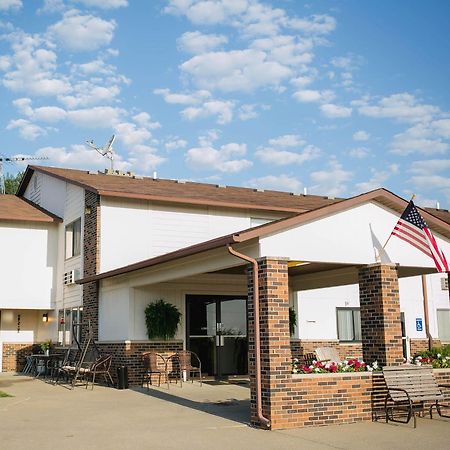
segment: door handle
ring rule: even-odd
[[[220,335],[216,335],[216,346],[219,347],[223,347],[224,345],[224,336]]]

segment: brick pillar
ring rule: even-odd
[[[363,359],[370,364],[376,359],[380,365],[397,365],[403,362],[401,323],[397,267],[393,265],[387,265],[376,263],[359,269],[359,284]]]
[[[84,264],[83,275],[85,277],[98,274],[100,257],[100,197],[98,194],[85,190],[85,211],[84,222],[83,245]],[[93,329],[94,339],[98,340],[98,282],[91,282],[83,285],[83,310],[84,320],[90,320]],[[84,335],[87,330],[83,330]]]
[[[287,261],[274,258],[263,258],[258,261],[259,267],[260,330],[261,346],[261,360],[262,403],[263,415],[271,421],[271,428],[282,428],[287,419],[282,407],[281,397],[286,394],[286,384],[291,376],[291,358],[289,324],[288,271]],[[254,425],[259,425],[256,414],[256,394],[254,312],[253,303],[253,272],[251,267],[248,271],[248,293],[249,353],[249,370],[251,394],[251,420]]]

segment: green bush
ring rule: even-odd
[[[149,304],[145,310],[147,333],[149,339],[165,339],[163,340],[173,339],[176,333],[180,321],[181,315],[177,307],[172,304],[160,299],[155,302]]]
[[[414,364],[418,365],[427,364],[431,364],[433,368],[450,368],[450,344],[440,347],[434,347],[430,350],[424,351],[417,354],[413,359]]]

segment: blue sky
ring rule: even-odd
[[[54,0],[40,1],[0,0],[0,154],[4,156],[26,155],[50,158],[40,164],[94,170],[108,168],[108,162],[83,143],[89,139],[102,146],[114,132],[115,167],[150,176],[155,169],[160,177],[263,188],[337,196],[350,196],[383,186],[406,198],[414,192],[420,205],[450,207],[450,89],[450,36],[448,25],[450,3],[444,0],[396,2],[386,0],[374,2],[343,1],[171,0],[135,1],[127,0]],[[21,165],[5,165],[5,173],[20,170]]]

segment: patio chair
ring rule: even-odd
[[[86,381],[86,390],[89,384],[89,379],[91,378],[92,385],[91,389],[93,389],[95,382],[96,377],[102,374],[108,386],[113,386],[114,385],[110,371],[112,362],[112,354],[107,355],[101,356],[88,367],[80,367],[80,373]]]
[[[329,347],[320,347],[315,349],[315,352],[317,356],[317,361],[324,362],[329,362],[327,361],[338,363],[342,362],[342,360],[339,355],[336,349],[337,348]]]
[[[201,387],[202,383],[201,362],[197,355],[193,352],[186,350],[178,352],[173,356],[178,364],[177,370],[179,370],[180,374],[180,380],[182,385],[183,378],[183,374],[186,374],[187,377],[191,378],[191,382],[193,383],[193,375],[198,372],[200,385]]]
[[[149,384],[152,385],[152,375],[157,373],[158,377],[158,388],[161,383],[161,375],[165,375],[168,388],[169,388],[169,380],[167,368],[167,360],[161,354],[154,352],[145,352],[142,354],[143,368],[142,385],[143,387],[145,380],[147,384],[147,389],[149,388]]]

